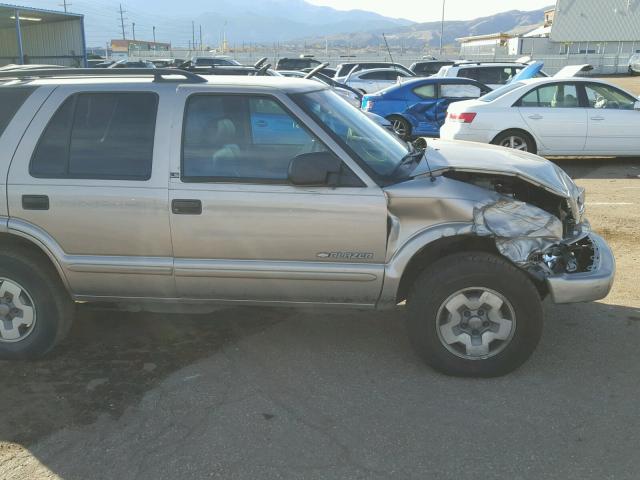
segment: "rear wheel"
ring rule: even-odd
[[[38,358],[47,353],[58,343],[62,341],[68,332],[72,322],[74,309],[73,304],[63,287],[56,273],[50,265],[42,265],[42,260],[34,258],[26,252],[0,251],[0,359],[10,360]]]
[[[482,252],[451,255],[436,262],[418,278],[408,297],[408,313],[407,326],[411,341],[418,354],[430,365],[443,373],[456,376],[494,377],[506,374],[517,368],[530,357],[538,343],[542,332],[543,318],[541,300],[536,288],[525,274],[507,261],[495,255]]]
[[[535,142],[531,135],[524,131],[518,130],[509,130],[500,134],[493,140],[492,144],[527,152],[533,153],[537,153],[537,150]]]
[[[397,116],[392,116],[387,119],[392,123],[393,130],[397,136],[406,141],[410,139],[411,135],[411,126],[407,120],[401,117]]]

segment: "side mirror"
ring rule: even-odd
[[[289,181],[294,185],[307,186],[320,186],[337,184],[337,180],[341,170],[341,160],[333,154],[329,152],[313,152],[299,155],[292,159],[289,165],[288,174]]]
[[[634,110],[639,111],[640,111],[640,100],[639,100],[635,102],[634,106]]]

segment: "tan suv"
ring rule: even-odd
[[[0,186],[0,357],[8,360],[42,356],[65,337],[73,316],[73,302],[250,304],[296,306],[332,305],[362,309],[392,309],[406,302],[409,336],[420,355],[436,368],[453,375],[493,376],[510,372],[529,357],[541,336],[543,298],[549,295],[557,303],[591,301],[608,295],[616,269],[611,251],[584,221],[584,194],[563,171],[540,157],[497,147],[435,141],[418,149],[402,142],[318,82],[272,77],[204,77],[177,70],[66,70],[0,74]]]

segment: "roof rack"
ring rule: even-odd
[[[14,71],[0,72],[0,79],[25,79],[48,78],[102,77],[153,77],[155,82],[207,83],[207,79],[194,73],[176,69],[168,69],[164,68],[158,69],[94,69],[81,68],[77,69],[51,69]],[[182,77],[181,79],[165,77]]]

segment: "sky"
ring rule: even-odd
[[[361,9],[375,12],[387,16],[397,18],[405,18],[413,21],[422,22],[440,20],[442,13],[442,0],[436,0],[306,0],[310,3],[318,5],[328,6],[341,10]],[[446,0],[445,18],[452,20],[463,20],[476,18],[515,9],[527,11],[554,5],[556,0]]]

